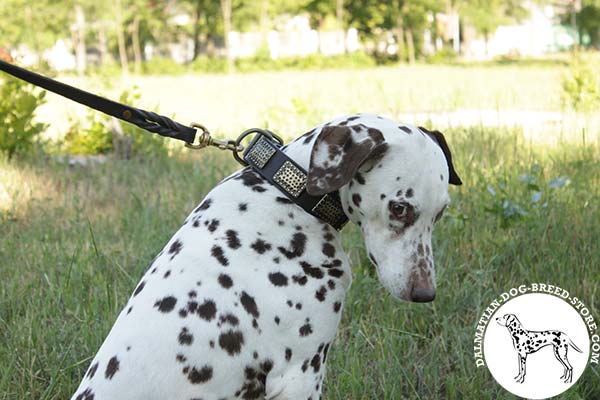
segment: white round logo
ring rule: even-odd
[[[586,367],[590,356],[590,338],[586,324],[576,309],[562,298],[543,293],[528,293],[511,298],[494,311],[489,320],[483,339],[483,355],[488,368],[496,381],[508,391],[518,396],[533,399],[542,399],[555,396],[567,390],[579,379]]]

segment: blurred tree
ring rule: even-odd
[[[488,53],[488,43],[490,35],[493,34],[500,25],[515,22],[521,20],[529,15],[529,11],[524,5],[523,0],[461,0],[460,14],[468,23],[474,27],[476,31],[482,35],[484,39],[486,56]]]
[[[442,0],[397,0],[383,1],[355,0],[346,0],[346,8],[350,24],[357,27],[359,31],[368,36],[376,36],[383,30],[388,30],[394,33],[398,56],[399,60],[407,60],[411,63],[415,62],[417,50],[415,40],[416,33],[421,34],[429,23],[427,16],[441,10],[443,5]]]
[[[51,0],[38,0],[33,2],[26,0],[3,0],[0,9],[0,17],[2,21],[0,25],[0,45],[11,48],[23,44],[29,46],[38,56],[38,63],[41,58],[42,52],[53,45],[58,37],[69,36],[69,27],[73,21],[73,0],[67,0],[59,2]]]
[[[187,4],[189,12],[193,16],[192,21],[192,30],[191,35],[193,42],[193,52],[192,61],[196,59],[200,54],[203,38],[206,44],[207,50],[211,49],[212,45],[209,44],[214,36],[221,28],[220,8],[219,3],[212,0],[183,0],[182,3]]]
[[[577,42],[579,46],[586,45],[600,49],[600,0],[581,0],[579,1],[570,1],[564,9],[561,19],[562,23],[571,25],[577,34]],[[584,39],[588,39],[588,43],[584,43]]]

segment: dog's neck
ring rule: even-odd
[[[306,171],[309,170],[312,149],[318,135],[314,135],[306,144],[304,137],[300,137],[289,143],[283,150],[286,155],[287,155]],[[340,200],[342,204],[344,211],[351,221],[355,222],[347,212],[349,204],[348,185],[344,185],[339,190]]]

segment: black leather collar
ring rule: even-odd
[[[341,230],[348,220],[343,210],[337,191],[320,196],[312,196],[306,192],[307,172],[283,152],[278,144],[265,135],[258,133],[243,153],[244,160],[265,179],[275,186],[293,202],[310,214],[332,226],[337,230]]]

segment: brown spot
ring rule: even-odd
[[[202,305],[198,306],[197,311],[198,315],[203,319],[207,321],[210,321],[215,318],[216,312],[216,306],[213,300],[206,300],[205,301]]]
[[[313,333],[312,327],[308,320],[307,319],[306,323],[299,328],[299,333],[301,337],[305,337]]]
[[[179,334],[178,339],[179,343],[182,345],[191,345],[193,341],[193,336],[188,330],[186,327],[183,327]]]
[[[110,380],[111,379],[112,379],[119,369],[120,364],[116,356],[113,356],[109,361],[106,368],[105,373],[105,378]]]
[[[197,384],[204,383],[210,380],[213,375],[213,370],[211,366],[205,365],[200,370],[196,369],[196,367],[192,367],[191,371],[188,374],[188,380],[193,384]]]
[[[166,313],[172,311],[176,304],[177,300],[175,297],[171,296],[167,296],[162,299],[155,302],[154,307],[158,307],[158,310],[164,313]]]
[[[243,306],[246,311],[247,312],[255,318],[259,318],[259,313],[257,305],[255,301],[254,297],[251,296],[244,291],[243,291],[240,299]]]
[[[224,266],[228,266],[230,264],[229,263],[228,259],[224,256],[224,252],[222,248],[218,245],[214,245],[211,250],[211,255],[215,258],[216,258],[219,263]]]
[[[287,286],[288,284],[288,277],[285,275],[279,272],[274,272],[276,273],[270,273],[268,277],[272,284],[276,286]]]
[[[236,231],[232,230],[227,230],[226,233],[227,243],[229,248],[233,249],[237,249],[241,247],[241,243],[239,239],[238,234]]]
[[[225,333],[222,333],[219,337],[219,343],[220,347],[226,351],[230,356],[241,353],[241,348],[244,343],[244,339],[243,335],[241,331],[236,331],[230,330]]]
[[[271,244],[268,243],[261,239],[257,239],[254,243],[251,244],[251,248],[255,250],[258,254],[263,254],[268,251],[271,250]]]
[[[226,274],[220,274],[218,278],[218,281],[223,288],[228,289],[232,287],[233,286],[233,282],[230,276]]]
[[[142,291],[144,287],[146,282],[144,281],[142,281],[137,287],[134,292],[133,296],[135,297],[137,295]]]
[[[90,380],[93,378],[98,368],[99,364],[98,361],[91,366],[86,375]]]
[[[306,235],[300,232],[296,232],[293,236],[288,249],[280,246],[278,249],[281,253],[289,259],[296,258],[300,256],[304,253],[307,239]]]

